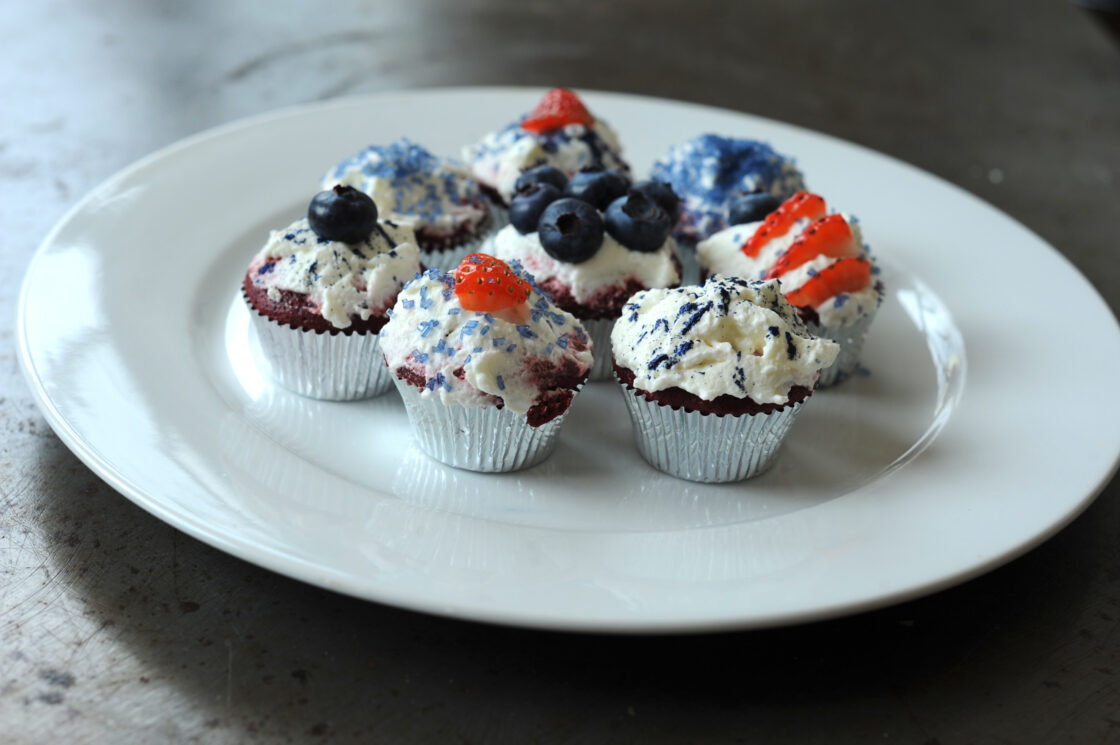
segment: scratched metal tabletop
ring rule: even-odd
[[[1047,543],[986,576],[923,599],[845,619],[768,631],[693,637],[624,638],[521,631],[432,617],[347,598],[270,573],[193,540],[145,513],[100,481],[64,447],[39,414],[19,372],[12,333],[19,282],[34,250],[55,222],[89,189],[139,156],[210,126],[287,105],[358,93],[431,85],[565,85],[676,98],[747,111],[837,135],[916,164],[986,199],[1047,239],[1095,284],[1115,313],[1120,303],[1120,262],[1116,262],[1120,172],[1120,51],[1103,18],[1065,2],[924,3],[806,0],[784,3],[643,3],[357,2],[312,3],[107,0],[97,3],[0,3],[0,222],[3,306],[0,383],[0,743],[312,742],[580,743],[906,743],[1120,742],[1120,490],[1114,480],[1084,514]],[[1087,379],[1082,395],[1111,395],[1116,381]]]

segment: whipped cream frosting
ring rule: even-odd
[[[415,229],[440,234],[452,233],[465,224],[477,225],[489,215],[489,206],[467,165],[448,159],[441,158],[403,137],[386,146],[373,145],[338,164],[322,177],[321,187],[327,190],[339,184],[351,186],[369,195],[374,200],[382,217]]]
[[[760,282],[732,277],[711,276],[703,285],[641,291],[630,298],[610,337],[616,364],[634,373],[634,387],[651,392],[677,387],[708,401],[724,395],[750,399],[761,404],[786,404],[793,386],[814,387],[821,370],[833,364],[840,347],[833,341],[812,336],[784,296],[779,281]]]
[[[573,316],[555,307],[549,298],[533,287],[520,317],[509,311],[486,313],[463,309],[456,294],[454,276],[432,268],[418,275],[403,288],[390,312],[390,321],[380,331],[380,343],[390,370],[406,368],[425,380],[422,396],[438,396],[443,402],[471,406],[491,406],[498,398],[509,410],[524,415],[546,392],[539,385],[538,375],[543,367],[575,365],[582,371],[591,369],[592,353],[586,332]],[[521,267],[511,264],[511,269],[525,280],[532,280]]]
[[[604,232],[602,245],[596,254],[585,262],[571,263],[556,260],[543,250],[537,233],[522,234],[511,224],[497,233],[488,245],[489,253],[505,261],[518,261],[540,284],[554,278],[569,289],[574,299],[581,304],[586,303],[606,288],[623,285],[632,278],[645,287],[665,287],[679,284],[680,278],[675,259],[676,243],[671,237],[656,251],[645,253],[628,249],[617,241],[608,233]]]
[[[420,262],[413,232],[409,227],[382,222],[366,240],[356,245],[322,239],[311,229],[306,218],[301,218],[282,230],[272,231],[268,240],[251,262],[248,272],[254,284],[266,289],[271,300],[280,300],[282,289],[309,296],[312,305],[336,328],[350,327],[352,316],[366,320],[371,316],[384,314],[403,285],[418,271]]]
[[[749,257],[740,250],[742,246],[761,226],[762,222],[732,226],[713,235],[697,245],[698,262],[711,273],[760,280],[769,269],[789,248],[811,222],[804,219],[796,221],[789,231],[768,241],[755,257]],[[823,327],[840,327],[854,324],[874,311],[882,301],[883,288],[874,278],[881,272],[872,259],[869,247],[864,243],[858,219],[842,213],[849,226],[854,240],[861,248],[861,256],[872,263],[872,285],[860,291],[834,295],[815,307]],[[781,276],[782,292],[788,293],[799,288],[823,269],[837,260],[822,255]]]
[[[766,191],[782,201],[805,187],[803,177],[793,160],[778,153],[769,145],[760,141],[703,134],[670,149],[651,169],[651,178],[669,183],[682,200],[682,214],[677,231],[679,236],[690,241],[699,240],[727,227],[727,207],[729,199],[739,192]]]
[[[506,202],[510,202],[516,180],[522,171],[539,164],[552,165],[570,176],[585,166],[599,166],[628,173],[629,167],[622,157],[620,144],[616,133],[600,118],[590,126],[577,123],[540,133],[529,132],[520,126],[521,119],[485,136],[480,142],[464,149],[464,159],[470,162],[477,179],[495,189]]]

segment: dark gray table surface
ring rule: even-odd
[[[0,739],[4,743],[70,742],[813,743],[917,743],[1120,742],[1120,490],[1113,481],[1088,510],[1049,542],[986,576],[927,598],[845,619],[785,629],[694,637],[624,638],[531,632],[435,618],[342,597],[245,564],[165,526],[104,485],[64,447],[39,414],[19,372],[12,327],[20,279],[36,246],[65,211],[100,181],[147,152],[208,127],[282,106],[349,94],[429,85],[561,85],[656,95],[743,110],[837,135],[909,161],[977,194],[1037,231],[1088,276],[1115,312],[1120,302],[1117,231],[1120,208],[1120,52],[1106,29],[1078,7],[1064,2],[972,2],[602,3],[472,2],[184,3],[102,0],[0,4],[0,231],[4,314],[0,332]],[[1072,401],[1035,400],[1031,406],[1089,405],[1117,383],[1088,376]]]

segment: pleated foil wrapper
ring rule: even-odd
[[[588,380],[593,381],[611,380],[613,376],[613,365],[611,348],[611,333],[614,327],[616,319],[594,319],[580,321],[592,343],[593,364]]]
[[[816,336],[831,339],[840,345],[840,352],[833,365],[822,371],[817,388],[825,388],[840,383],[855,373],[859,368],[860,358],[867,334],[878,310],[853,324],[846,326],[826,326],[813,322],[806,322],[809,331]]]
[[[382,394],[390,388],[393,377],[385,363],[380,348],[378,335],[374,333],[333,334],[301,330],[277,323],[260,314],[250,304],[250,313],[262,353],[270,365],[273,379],[285,388],[307,397],[325,400],[358,400]]]
[[[444,272],[449,272],[458,266],[462,259],[471,253],[478,252],[487,252],[486,245],[495,233],[509,223],[509,212],[505,208],[490,204],[490,219],[486,231],[475,238],[462,244],[441,250],[426,250],[421,247],[420,254],[421,261],[426,268],[437,268]]]
[[[735,482],[759,475],[773,465],[780,448],[802,404],[794,404],[768,414],[722,416],[674,408],[648,400],[619,380],[622,393],[634,427],[637,448],[645,460],[660,471],[685,480],[710,483]]]
[[[443,403],[438,396],[424,397],[415,386],[394,377],[394,381],[405,405],[414,437],[421,450],[438,461],[461,469],[490,473],[517,471],[543,462],[555,450],[562,422],[568,412],[538,427],[529,426],[524,414],[518,414],[504,408],[467,406]]]

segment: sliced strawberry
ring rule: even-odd
[[[786,294],[786,298],[792,305],[802,307],[816,307],[837,294],[862,290],[870,285],[871,275],[871,263],[865,259],[849,257],[840,259],[822,270],[798,288]]]
[[[787,233],[797,220],[802,219],[816,220],[824,216],[827,208],[824,198],[801,190],[789,198],[776,210],[770,213],[756,231],[741,247],[742,252],[749,257],[756,257],[761,249],[771,240]]]
[[[546,92],[538,104],[521,123],[522,128],[531,132],[540,133],[561,128],[569,124],[583,124],[589,126],[595,122],[594,118],[575,93],[570,90],[562,88],[555,88]]]
[[[472,253],[464,258],[454,272],[456,283],[455,292],[463,309],[482,312],[497,312],[524,304],[532,289],[529,283],[515,274],[505,262],[483,253]]]
[[[788,272],[822,255],[834,258],[857,257],[860,252],[847,221],[840,214],[832,214],[824,217],[810,224],[766,273],[763,279],[770,279],[782,276]]]

